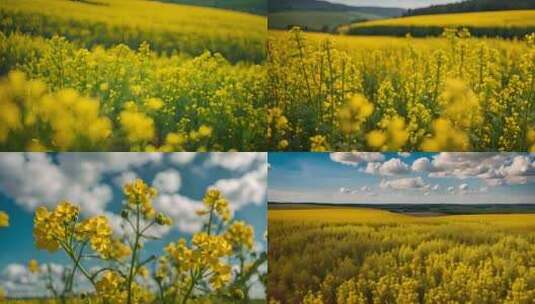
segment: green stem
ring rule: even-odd
[[[128,304],[131,304],[132,298],[132,292],[131,288],[133,280],[134,274],[135,264],[138,246],[139,246],[139,236],[140,238],[139,229],[139,225],[140,219],[139,215],[140,211],[139,204],[137,204],[136,209],[136,221],[135,232],[135,238],[134,245],[132,251],[132,256],[130,265],[130,269],[127,284],[127,288],[128,292],[127,301]]]

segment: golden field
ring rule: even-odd
[[[46,150],[51,151],[220,151],[235,150],[246,151],[261,150],[265,145],[265,58],[266,18],[247,14],[214,9],[160,3],[152,1],[57,1],[3,1],[0,5],[0,57],[0,105],[4,110],[0,115],[0,149],[4,151]],[[71,12],[66,18],[64,11]]]
[[[535,214],[413,216],[372,209],[328,207],[308,209],[304,208],[270,209],[268,213],[269,231],[269,264],[268,297],[274,303],[459,303],[533,303],[535,296],[535,270],[533,266],[535,254]]]
[[[346,25],[340,27],[339,32],[348,34],[363,35],[369,34],[376,35],[385,35],[404,36],[408,34],[421,37],[426,36],[439,36],[442,32],[442,28],[468,28],[475,36],[518,38],[535,31],[535,10],[513,10],[511,11],[479,12],[447,14],[438,14],[376,20]]]
[[[259,16],[231,11],[201,7],[163,3],[155,1],[135,0],[92,0],[88,1],[44,0],[8,0],[0,2],[0,28],[3,33],[18,31],[50,38],[54,35],[66,36],[69,40],[81,42],[86,48],[99,44],[107,46],[123,43],[135,49],[145,40],[157,51],[170,53],[178,52],[200,56],[205,50],[222,53],[225,57],[234,61],[245,60],[261,62],[265,56],[264,45],[266,34],[267,18]]]
[[[484,12],[445,14],[428,15],[386,19],[369,21],[351,25],[359,28],[360,27],[386,25],[397,26],[427,26],[450,27],[520,27],[535,26],[535,10],[516,10],[512,11]]]
[[[348,36],[305,33],[295,29],[289,32],[270,31],[268,46],[268,139],[272,150],[307,151],[353,151],[523,151],[535,149],[535,34],[513,40],[472,37],[467,29],[445,29],[442,38],[424,38],[372,36]]]

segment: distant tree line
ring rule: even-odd
[[[508,10],[535,9],[535,0],[468,0],[460,2],[442,5],[433,5],[429,7],[414,9],[409,9],[403,16],[411,16],[435,14],[442,14],[455,13],[470,12],[487,11]]]

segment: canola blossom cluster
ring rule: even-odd
[[[187,298],[195,293],[194,289],[202,285],[203,280],[216,293],[239,302],[248,300],[248,291],[243,286],[253,274],[258,273],[258,268],[267,258],[265,254],[258,256],[253,252],[254,232],[252,227],[242,221],[232,221],[228,202],[217,189],[209,189],[206,193],[204,199],[204,208],[199,210],[198,215],[207,218],[207,223],[202,231],[193,235],[190,246],[185,239],[180,239],[176,242],[171,243],[165,248],[166,254],[160,258],[156,275],[159,285],[167,287],[163,295],[164,299],[177,297],[181,299]],[[233,274],[229,258],[240,261],[238,271]]]
[[[265,145],[265,69],[259,64],[232,64],[220,55],[207,52],[192,58],[183,54],[159,55],[151,50],[148,43],[143,43],[136,51],[122,44],[105,49],[99,46],[90,50],[82,48],[62,37],[56,36],[46,39],[16,33],[8,34],[0,33],[0,73],[0,106],[3,110],[0,114],[0,149],[6,151],[39,151],[43,150],[64,151],[198,151],[257,150]]]
[[[382,151],[528,151],[534,148],[535,108],[535,54],[534,33],[522,40],[508,41],[500,39],[473,38],[466,29],[445,29],[442,38],[343,37],[306,33],[295,28],[287,33],[272,31],[268,44],[268,141],[271,149],[298,151],[308,150],[317,151],[341,150]]]
[[[270,304],[283,303],[325,304],[426,303],[485,303],[526,304],[535,302],[535,270],[533,266],[535,247],[532,240],[535,229],[534,214],[488,215],[454,215],[435,217],[418,217],[371,209],[353,210],[330,208],[329,209],[269,210],[269,227],[270,245],[269,254],[270,276],[268,284],[268,298]]]
[[[156,238],[151,233],[153,225],[167,226],[173,224],[170,217],[154,208],[152,201],[158,195],[157,190],[139,179],[124,185],[123,192],[126,200],[119,214],[125,223],[122,233],[114,232],[107,217],[101,214],[84,219],[79,207],[67,201],[59,202],[52,211],[43,206],[36,209],[34,220],[34,235],[36,247],[52,252],[63,251],[72,262],[72,268],[65,268],[63,288],[46,283],[45,287],[56,297],[62,300],[79,297],[75,288],[75,274],[79,273],[92,284],[93,291],[83,295],[87,299],[98,299],[98,303],[114,304],[171,303],[189,303],[194,299],[208,300],[217,297],[247,304],[252,275],[266,276],[259,268],[267,261],[266,253],[257,254],[254,250],[254,230],[248,223],[232,220],[229,203],[217,189],[209,189],[206,193],[203,206],[197,215],[207,220],[201,231],[194,233],[190,240],[182,238],[167,245],[162,256],[144,254],[145,243]],[[34,260],[28,262],[28,269],[45,282],[51,282],[51,271]],[[8,216],[0,212],[0,226],[8,225]],[[89,259],[100,259],[99,266],[89,268]],[[239,266],[232,266],[238,260]]]

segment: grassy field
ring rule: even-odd
[[[5,110],[0,116],[0,149],[12,151],[41,150],[153,151],[240,150],[261,150],[265,143],[266,122],[264,105],[266,17],[217,9],[138,0],[74,1],[13,1],[9,0],[0,2],[0,55],[0,106]]]
[[[388,35],[403,36],[409,33],[413,36],[419,36],[440,35],[445,27],[467,27],[473,35],[495,37],[521,37],[535,31],[535,10],[518,10],[514,11],[482,12],[449,14],[427,15],[399,18],[395,18],[357,23],[340,28],[340,32],[349,34],[366,35]]]
[[[292,30],[288,32],[270,31],[268,44],[269,122],[268,138],[272,149],[296,151],[349,151],[353,150],[370,151],[423,151],[523,151],[535,148],[535,134],[532,130],[535,124],[534,99],[535,85],[532,80],[535,69],[533,36],[512,40],[471,37],[466,30],[444,30],[445,37],[411,38],[404,37],[332,35]]]
[[[510,214],[435,216],[414,216],[367,208],[317,207],[308,209],[301,207],[296,209],[288,208],[268,210],[269,244],[269,262],[268,297],[281,303],[497,303],[532,303],[535,298],[535,269],[533,262],[535,250],[535,214]]]
[[[356,11],[284,11],[280,12],[270,13],[268,19],[268,27],[271,29],[288,29],[294,26],[298,26],[309,31],[334,31],[337,26],[358,21],[378,19],[383,17],[376,15],[364,13]]]

